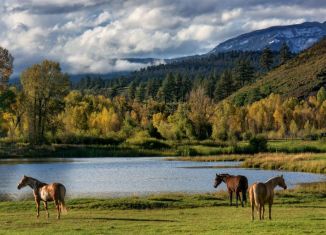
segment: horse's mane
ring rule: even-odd
[[[48,184],[43,182],[42,182],[32,177],[27,176],[28,178],[34,181],[36,181],[36,182],[38,186],[43,186]]]
[[[273,177],[269,179],[264,183],[266,183],[281,177],[282,176],[275,176],[277,177]]]

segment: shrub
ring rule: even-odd
[[[260,152],[265,152],[267,149],[267,139],[265,137],[261,136],[254,136],[256,137],[252,137],[249,142],[249,146],[248,146],[251,152],[255,153]]]

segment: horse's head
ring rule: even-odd
[[[283,176],[282,174],[279,178],[278,182],[278,186],[282,187],[283,189],[287,189],[287,186],[283,177]]]
[[[219,174],[216,174],[215,180],[214,183],[214,188],[217,188],[219,184],[223,181],[223,176]]]
[[[18,191],[19,190],[24,187],[27,186],[28,181],[28,177],[24,175],[17,187]]]

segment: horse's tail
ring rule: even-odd
[[[246,189],[242,191],[242,194],[243,200],[246,204],[247,202],[247,190]]]
[[[249,198],[251,206],[253,207],[255,204],[254,198],[253,185],[249,188]]]
[[[65,205],[65,200],[64,200],[66,193],[66,189],[64,185],[60,184],[59,189],[59,203],[61,211],[63,214],[67,214],[67,209]]]
[[[247,202],[247,196],[248,184],[248,180],[245,176],[244,179],[244,184],[242,194],[243,192],[243,200],[246,204]]]

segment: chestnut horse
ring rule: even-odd
[[[236,195],[236,207],[238,207],[238,200],[240,197],[242,207],[244,206],[244,202],[248,201],[246,195],[248,187],[248,181],[246,177],[241,175],[233,176],[235,175],[223,174],[216,174],[214,185],[215,189],[222,182],[223,182],[227,185],[228,193],[229,191],[230,202],[230,206],[232,206],[232,197],[233,191]],[[242,193],[242,198],[241,200],[240,193],[241,191]]]
[[[249,194],[252,211],[252,220],[254,220],[254,210],[255,206],[258,214],[259,211],[259,216],[260,220],[264,219],[264,215],[265,209],[264,205],[267,203],[269,204],[269,218],[271,221],[271,208],[273,203],[274,191],[274,187],[279,186],[286,190],[287,186],[284,180],[283,175],[272,178],[264,183],[257,182],[250,186],[249,190]]]
[[[49,214],[47,204],[47,202],[52,201],[54,201],[57,211],[57,219],[60,219],[60,215],[61,211],[65,212],[66,211],[64,198],[66,193],[66,191],[65,186],[59,183],[46,184],[46,183],[41,182],[36,179],[24,175],[19,184],[18,185],[18,190],[26,186],[30,186],[33,190],[34,198],[36,203],[37,213],[37,218],[39,217],[39,213],[40,201],[43,201],[44,207],[46,211],[47,215],[47,218],[49,218]]]

